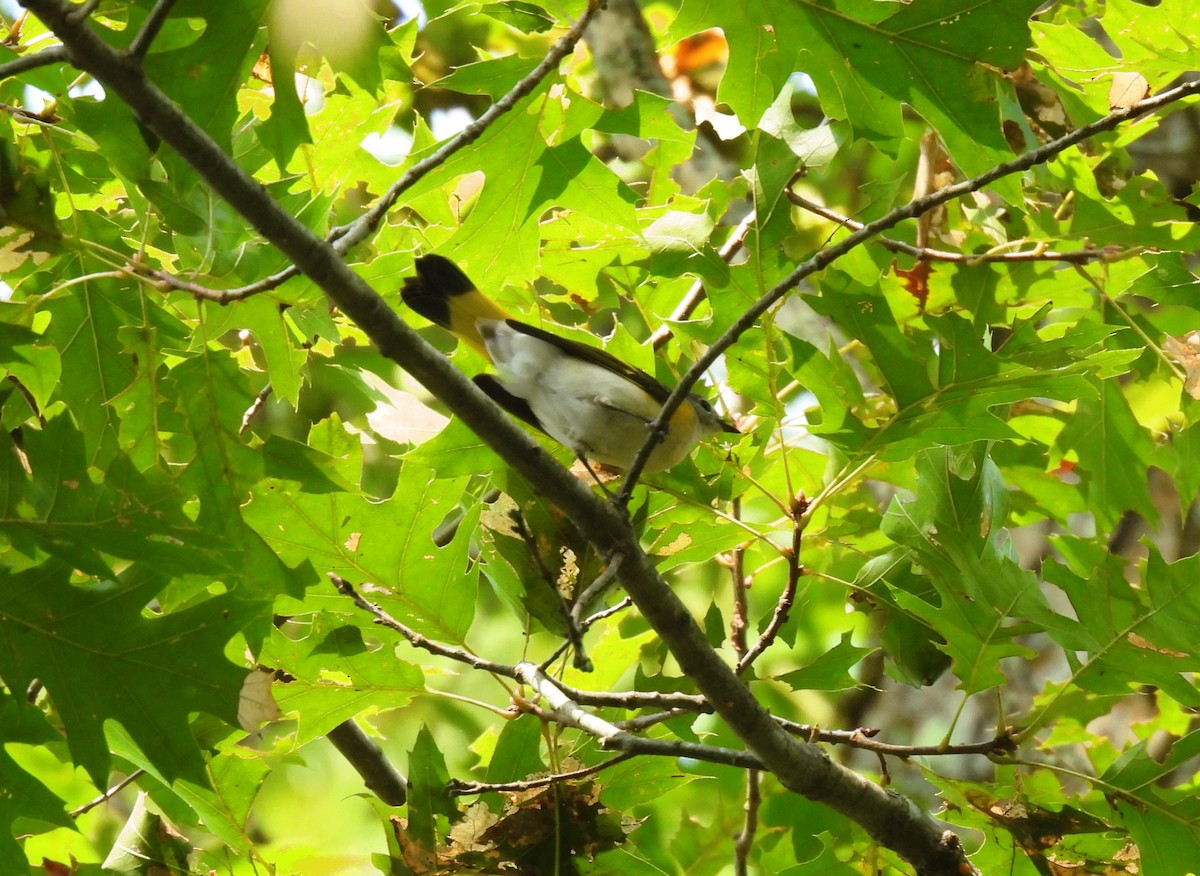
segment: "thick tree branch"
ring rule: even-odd
[[[575,521],[603,555],[623,554],[622,577],[627,593],[673,653],[685,673],[752,752],[744,766],[770,769],[786,788],[827,805],[863,826],[874,839],[905,857],[922,876],[962,876],[973,871],[957,841],[948,841],[935,821],[912,802],[831,761],[822,749],[789,736],[713,649],[679,597],[672,592],[643,551],[626,517],[611,503],[599,501],[441,355],[421,339],[329,246],[283,209],[158,88],[129,57],[114,50],[72,15],[74,8],[60,0],[25,0],[26,5],[62,40],[77,65],[97,78],[111,94],[123,100],[142,122],[197,170],[207,183],[315,282],[336,305],[362,329],[383,354],[397,362],[439,398],[511,466]],[[776,299],[763,299],[710,356],[702,358],[681,387],[691,386],[697,375]],[[817,269],[803,266],[778,290],[780,296],[806,272]],[[874,222],[862,231],[856,243],[881,230],[884,226]],[[672,394],[677,404],[686,389]],[[834,258],[823,254],[822,266]]]
[[[825,268],[857,247],[904,220],[917,217],[940,205],[979,190],[1000,179],[1044,163],[1065,150],[1094,136],[1194,94],[1200,94],[1200,81],[1191,81],[1120,109],[972,178],[948,186],[928,195],[916,198],[852,232],[839,242],[823,249],[801,264],[790,274],[746,309],[681,378],[664,405],[656,422],[649,428],[648,439],[626,473],[625,482],[617,498],[617,502],[627,502],[646,462],[672,414],[700,378],[741,335],[755,325],[761,316],[807,277]]]
[[[559,64],[576,46],[601,4],[592,2],[578,21],[554,44],[540,63],[480,116],[430,154],[413,165],[360,217],[349,224],[332,228],[325,238],[339,255],[345,255],[351,248],[367,239],[376,229],[404,192],[463,148],[476,140],[500,117],[514,108],[521,99],[529,95]],[[230,289],[218,289],[191,282],[143,264],[134,264],[133,269],[173,288],[185,291],[197,298],[227,304],[275,289],[302,272],[295,263],[273,274],[251,283]],[[169,8],[176,0],[162,0]]]
[[[361,777],[366,787],[374,793],[385,803],[391,806],[404,806],[407,798],[407,782],[379,747],[354,720],[350,719],[331,729],[326,736]]]

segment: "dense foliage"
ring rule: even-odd
[[[665,629],[600,523],[558,503],[556,481],[517,475],[512,451],[462,424],[478,400],[432,395],[379,349],[386,324],[348,317],[330,277],[299,263],[304,249],[237,191],[236,174],[179,146],[206,137],[306,229],[334,240],[354,271],[468,375],[487,363],[403,309],[396,291],[423,253],[449,256],[518,318],[606,348],[673,385],[714,344],[724,353],[701,384],[744,434],[710,441],[674,470],[641,478],[627,507],[636,539],[720,656],[783,726],[860,775],[897,791],[895,817],[954,831],[979,873],[1188,873],[1199,859],[1200,669],[1200,280],[1194,275],[1196,143],[1187,99],[1140,116],[1130,108],[1200,67],[1200,11],[1191,0],[952,0],[705,3],[613,4],[544,76],[530,75],[585,4],[320,2],[99,0],[62,17],[63,0],[26,0],[32,15],[6,4],[0,59],[0,737],[0,872],[146,872],[146,860],[212,873],[618,872],[639,874],[940,872],[834,794],[802,793],[710,693],[713,675]],[[794,272],[861,226],[1108,116],[1113,122],[851,246],[819,271]],[[138,68],[198,127],[194,134],[139,91]],[[574,614],[571,602],[597,580],[615,586]],[[124,51],[109,64],[72,27]]]

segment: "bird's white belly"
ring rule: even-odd
[[[546,341],[516,331],[499,322],[483,327],[488,352],[507,391],[524,399],[547,433],[579,455],[607,465],[627,468],[649,435],[648,427],[661,411],[661,405],[635,383],[592,362],[573,357]],[[647,470],[659,470],[674,465],[690,448],[695,438],[689,434],[688,440],[658,447]]]

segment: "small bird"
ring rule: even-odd
[[[650,375],[600,349],[544,331],[514,319],[478,289],[453,262],[432,254],[416,259],[416,276],[405,279],[400,296],[412,310],[451,332],[490,359],[498,373],[477,375],[474,382],[501,407],[565,445],[586,465],[588,460],[619,469],[627,469],[640,449],[671,390]],[[650,473],[669,469],[686,457],[700,440],[721,432],[738,433],[736,428],[719,417],[707,400],[691,394],[671,415],[664,438],[653,450],[643,471]]]

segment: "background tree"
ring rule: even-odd
[[[1192,107],[1200,15],[1187,0],[1101,2],[738,4],[443,4],[23,0],[0,47],[1,296],[0,659],[0,870],[139,871],[150,861],[195,872],[423,872],[1188,873],[1200,850],[1196,781],[1200,575],[1197,566],[1197,338]],[[606,347],[687,392],[704,372],[744,435],[728,447],[712,442],[671,472],[613,481],[614,502],[494,407],[466,377],[483,363],[435,329],[410,330],[394,291],[427,251],[450,256],[518,317]]]

